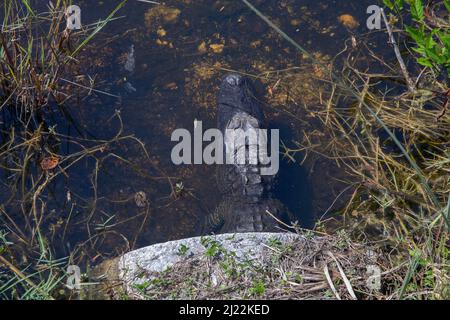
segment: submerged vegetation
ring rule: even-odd
[[[450,9],[447,2],[430,1],[425,5],[418,1],[409,1],[409,10],[417,29],[398,22],[398,29],[407,31],[398,35],[408,53],[403,55],[409,62],[409,76],[414,84],[413,91],[399,90],[395,78],[406,84],[402,87],[408,89],[407,71],[403,70],[404,79],[398,79],[401,56],[397,56],[395,61],[384,63],[380,56],[370,54],[367,45],[348,51],[348,57],[342,71],[349,87],[358,92],[360,98],[354,102],[346,102],[344,107],[331,108],[321,116],[333,137],[331,141],[332,156],[355,177],[356,186],[348,204],[342,212],[345,219],[345,227],[352,231],[357,238],[379,239],[389,260],[389,265],[384,266],[384,270],[397,270],[393,273],[397,279],[387,291],[395,298],[422,299],[448,299],[450,286],[448,239],[450,208],[450,117],[447,112],[449,93],[448,83],[450,42],[449,33],[449,19]],[[384,73],[371,73],[372,68],[362,69],[361,62],[365,65],[379,66]],[[392,11],[391,20],[403,21],[406,17]],[[448,19],[437,23],[439,14]],[[398,9],[402,9],[403,1],[396,1]],[[392,131],[387,137],[384,133],[388,130]],[[362,108],[363,102],[367,108]]]
[[[397,21],[400,31],[396,37],[400,38],[405,53],[390,61],[376,54],[369,44],[371,36],[356,38],[352,36],[352,44],[339,54],[345,57],[342,69],[332,68],[318,61],[314,61],[329,77],[322,78],[332,93],[320,107],[314,109],[315,114],[322,122],[325,134],[318,137],[307,133],[303,143],[298,143],[298,149],[286,149],[287,155],[303,150],[313,150],[332,159],[353,178],[347,179],[352,191],[347,203],[337,216],[339,220],[343,219],[341,228],[360,241],[376,242],[388,259],[382,267],[385,276],[390,274],[390,281],[385,281],[383,289],[387,298],[402,299],[448,299],[450,287],[448,237],[450,209],[450,117],[447,112],[449,93],[447,73],[449,69],[448,2],[431,5],[432,1],[426,7],[419,1],[409,1],[407,10],[402,11],[404,1],[395,1],[395,5],[386,1],[393,10],[390,14],[390,21]],[[436,25],[436,16],[445,4],[447,20]],[[410,12],[417,29],[400,22],[408,18],[403,12]],[[303,48],[281,31],[276,30],[302,52]],[[410,71],[400,69],[404,59],[409,59]],[[414,79],[412,89],[408,84],[409,79]],[[287,82],[293,75],[284,75]],[[388,31],[392,33],[393,26],[388,25]],[[393,51],[398,44],[391,43]],[[384,15],[384,23],[389,23]]]
[[[447,0],[441,2],[437,1],[429,1],[424,4],[421,0],[403,1],[405,0],[396,0],[394,3],[389,0],[383,0],[387,7],[397,13],[397,15],[401,15],[403,11],[407,11],[410,15],[414,25],[405,25],[404,28],[410,37],[414,40],[415,44],[411,49],[415,51],[420,56],[415,60],[423,66],[431,68],[438,72],[446,71],[448,76],[450,76],[450,37],[448,31],[449,26],[448,13],[450,10],[450,2]],[[444,10],[448,11],[446,15],[439,16]]]
[[[247,1],[242,1],[282,37],[311,59],[311,67],[300,67],[254,75],[269,87],[269,100],[292,100],[297,108],[304,109],[309,119],[319,119],[322,130],[304,130],[304,139],[295,142],[295,147],[285,146],[284,155],[291,160],[299,152],[306,154],[316,153],[333,161],[346,173],[345,180],[348,186],[337,197],[346,196],[341,209],[331,214],[324,213],[322,220],[316,223],[315,232],[332,234],[326,241],[332,248],[311,241],[313,255],[299,247],[284,248],[272,243],[268,247],[281,255],[276,259],[266,263],[263,268],[250,264],[238,265],[230,252],[222,250],[214,241],[208,244],[205,256],[187,259],[155,277],[154,281],[135,287],[144,298],[294,298],[352,298],[379,299],[448,299],[450,286],[448,238],[450,207],[450,116],[446,111],[448,103],[448,23],[435,24],[443,7],[450,14],[443,2],[425,5],[420,1],[386,3],[392,11],[383,14],[382,20],[386,27],[377,33],[351,37],[342,52],[331,62],[311,54],[280,29],[264,14]],[[364,274],[368,265],[366,260],[363,270],[351,270],[351,266],[362,262],[351,262],[357,251],[345,251],[350,240],[368,244],[364,249],[375,248],[382,259],[371,262],[381,269],[381,289],[373,291],[367,290]],[[392,59],[386,59],[387,52],[378,53],[369,45],[373,38],[391,40]],[[314,99],[309,92],[313,83],[304,73],[312,67],[317,82],[327,90],[318,91],[317,105],[310,104]],[[208,268],[191,269],[203,264],[223,272],[219,277],[224,279],[218,288],[210,285],[211,273],[200,271]],[[331,262],[349,264],[332,272],[334,284],[330,285],[319,261],[327,264]],[[337,259],[321,254],[330,250],[338,253]],[[413,24],[405,24],[411,19]]]
[[[295,41],[248,1],[242,1],[273,30],[311,61],[309,65],[252,75],[268,86],[268,101],[288,101],[292,106],[287,110],[290,115],[306,114],[319,125],[320,130],[303,130],[304,136],[291,147],[284,145],[286,158],[293,159],[297,153],[318,155],[333,162],[345,175],[345,188],[337,197],[341,205],[338,211],[326,210],[313,231],[329,237],[328,246],[338,247],[345,235],[345,243],[369,243],[381,252],[382,288],[378,293],[363,294],[364,280],[354,284],[360,298],[395,299],[449,299],[450,273],[448,239],[450,211],[450,124],[448,77],[450,73],[449,1],[383,0],[386,8],[381,20],[383,28],[364,35],[352,35],[336,58],[330,59],[310,53]],[[64,287],[68,265],[104,258],[102,254],[85,250],[84,245],[94,247],[106,233],[114,234],[130,249],[134,247],[138,235],[131,241],[111,229],[113,217],[105,214],[98,220],[93,218],[97,205],[56,186],[55,182],[70,175],[70,169],[86,160],[93,167],[90,179],[95,201],[98,173],[104,159],[115,158],[138,171],[143,170],[116,152],[115,146],[135,144],[148,159],[146,148],[134,136],[125,136],[120,111],[113,111],[108,120],[118,129],[107,138],[95,138],[73,119],[69,105],[76,105],[92,94],[118,98],[114,93],[93,89],[96,80],[86,75],[96,51],[89,46],[127,1],[122,2],[103,20],[77,31],[65,29],[65,9],[71,1],[52,1],[46,13],[34,11],[29,1],[5,0],[1,7],[2,27],[0,42],[0,165],[2,171],[0,214],[0,299],[42,299],[71,298]],[[277,293],[282,287],[282,298],[311,297],[294,284],[304,281],[295,272],[296,252],[273,243],[280,257],[260,273],[255,269],[250,277],[244,278],[246,287],[229,295],[235,297],[241,293],[245,298],[280,297]],[[52,241],[65,248],[70,222],[76,214],[74,197],[87,212],[76,227],[87,226],[81,246],[66,248],[67,256],[55,255]],[[179,20],[180,10],[172,8],[167,18],[158,7],[145,17],[146,23],[161,22],[172,24]],[[207,243],[209,259],[221,253],[225,258],[221,266],[225,273],[253,266],[232,266],[232,258],[213,243]],[[181,272],[168,274],[158,282],[153,297],[175,292],[167,283],[185,280]],[[191,82],[210,81],[222,71],[229,71],[229,61],[205,66],[206,80],[194,76]],[[209,104],[215,94],[192,88],[186,83],[186,90],[198,104]],[[202,42],[198,47],[199,54],[222,52],[228,43],[218,35],[220,44]],[[143,211],[144,221],[138,228],[141,233],[148,214],[149,200],[141,190],[133,199]],[[211,288],[199,288],[186,281],[183,293],[191,297],[199,297]],[[69,215],[63,218],[47,201],[53,196],[68,209]],[[314,270],[311,280],[323,290],[329,290],[321,272]],[[172,190],[176,198],[190,191],[179,181]],[[370,44],[374,41],[390,41],[387,51],[379,51]],[[62,123],[71,123],[77,132],[62,133],[57,126]],[[272,275],[280,262],[289,273],[284,278]],[[341,297],[348,295],[348,283],[335,283]],[[324,89],[312,93],[311,80]],[[167,38],[165,29],[158,27],[158,36]],[[229,285],[242,280],[233,273]],[[315,76],[312,80],[303,74],[307,68]],[[172,41],[163,46],[173,49]],[[180,248],[181,256],[188,248]],[[213,298],[217,292],[207,292]],[[313,99],[305,96],[319,94]]]
[[[102,156],[112,156],[112,152],[104,153],[108,148],[121,141],[135,138],[123,136],[120,126],[116,135],[109,139],[100,140],[89,137],[80,125],[78,134],[67,135],[61,132],[57,124],[75,122],[66,106],[95,89],[75,83],[79,65],[86,58],[78,54],[88,46],[90,40],[113,18],[114,13],[124,5],[124,0],[106,19],[79,31],[66,29],[65,9],[71,1],[50,2],[47,12],[35,12],[28,1],[18,1],[6,0],[1,5],[2,26],[0,42],[0,126],[0,155],[2,174],[0,213],[0,298],[31,299],[52,299],[58,296],[66,278],[67,265],[73,263],[74,255],[56,259],[49,235],[63,232],[62,241],[69,221],[64,221],[54,209],[48,207],[48,199],[55,191],[51,184],[62,176],[67,176],[69,168],[86,158],[93,158],[98,164]],[[63,194],[67,206],[71,206],[71,193]],[[120,119],[120,113],[114,113],[111,119]],[[91,240],[95,241],[95,234]]]

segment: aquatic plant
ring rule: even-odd
[[[418,53],[423,55],[416,61],[425,68],[415,70],[412,78],[421,83],[421,87],[403,92],[398,84],[399,72],[396,59],[393,63],[375,55],[367,44],[368,39],[360,37],[356,46],[348,47],[341,54],[348,54],[341,71],[317,59],[278,27],[263,13],[246,0],[241,0],[282,37],[311,59],[311,63],[324,70],[323,84],[330,85],[327,102],[314,109],[315,115],[322,121],[324,132],[319,138],[306,131],[303,143],[298,143],[298,149],[286,149],[287,157],[301,150],[314,150],[318,153],[333,160],[353,177],[348,183],[351,194],[345,206],[337,213],[336,218],[341,221],[341,228],[360,241],[377,242],[387,258],[384,267],[383,295],[389,299],[421,299],[425,298],[447,299],[449,294],[448,239],[450,208],[450,163],[449,159],[450,117],[446,112],[448,97],[447,83],[434,71],[439,67],[448,67],[448,25],[442,25],[434,31],[426,26],[420,1],[409,1],[410,8],[402,15],[411,13],[415,22],[420,24],[424,34],[418,36],[414,34],[415,45],[419,46]],[[293,70],[278,73],[280,86],[291,79]],[[359,65],[379,67],[386,72],[369,73],[371,69],[360,71]],[[414,29],[403,24],[402,29],[406,33]],[[398,8],[404,1],[394,1]],[[420,50],[422,44],[428,45],[426,49]],[[408,59],[417,58],[411,54]]]
[[[402,12],[408,12],[414,25],[406,25],[403,27],[414,42],[414,47],[411,49],[418,54],[416,61],[420,64],[440,72],[442,68],[450,77],[450,37],[448,31],[450,24],[445,15],[439,16],[440,8],[447,12],[446,16],[450,15],[450,3],[448,0],[438,1],[428,1],[424,4],[422,0],[397,0],[393,2],[389,0],[383,0],[384,4],[396,14],[401,16]]]
[[[0,147],[1,170],[5,179],[2,183],[2,202],[0,206],[0,220],[2,225],[0,231],[0,299],[52,299],[60,295],[59,289],[63,288],[67,265],[73,263],[74,255],[56,259],[48,237],[63,225],[56,211],[47,209],[47,198],[53,182],[67,174],[68,169],[83,159],[104,151],[110,145],[129,138],[122,135],[120,125],[117,135],[108,140],[89,139],[81,130],[78,137],[71,137],[57,131],[55,118],[77,126],[66,104],[74,97],[95,89],[75,83],[74,71],[79,63],[86,60],[80,55],[95,35],[112,20],[114,15],[127,1],[121,2],[106,19],[77,31],[66,29],[65,9],[72,1],[50,2],[46,12],[36,12],[28,0],[6,0],[0,6],[3,18],[0,39],[0,110],[1,114]],[[74,152],[63,153],[60,146],[64,143],[72,144]],[[117,112],[113,117],[121,119]]]

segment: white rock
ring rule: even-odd
[[[125,290],[129,293],[137,293],[133,286],[151,281],[150,273],[157,272],[163,272],[168,268],[188,257],[193,257],[197,255],[203,256],[207,250],[202,243],[202,239],[215,240],[225,251],[236,253],[236,260],[241,262],[251,260],[258,262],[262,262],[263,254],[268,249],[264,245],[270,241],[277,240],[284,244],[291,242],[295,240],[305,241],[304,237],[300,235],[292,233],[232,233],[209,236],[197,237],[183,239],[156,244],[132,251],[123,255],[119,260],[119,278],[124,282]],[[180,254],[180,248],[185,248],[186,253]]]

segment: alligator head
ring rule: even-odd
[[[222,81],[217,99],[218,101],[218,115],[217,117],[219,129],[223,132],[227,127],[234,126],[242,122],[243,126],[247,121],[247,125],[260,127],[263,126],[264,118],[260,102],[256,98],[252,84],[247,78],[234,74],[229,74]]]

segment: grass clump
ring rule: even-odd
[[[92,88],[79,84],[79,66],[89,62],[80,55],[92,39],[112,18],[115,12],[123,6],[124,1],[104,20],[96,24],[83,26],[81,30],[66,30],[66,8],[73,3],[65,0],[50,2],[44,9],[37,11],[30,1],[5,0],[0,5],[2,20],[0,40],[0,170],[4,178],[0,187],[2,198],[0,206],[0,299],[55,299],[63,295],[67,266],[75,263],[76,249],[67,257],[56,259],[52,241],[57,230],[64,233],[59,242],[63,243],[68,222],[63,220],[56,211],[48,207],[55,181],[61,177],[68,177],[67,170],[86,157],[93,157],[98,152],[102,152],[110,145],[125,138],[120,133],[111,140],[101,140],[89,139],[85,132],[79,131],[78,135],[70,136],[59,132],[58,124],[70,124],[79,129],[67,106],[85,95]],[[72,145],[73,152],[63,152],[63,144]],[[118,113],[113,118],[121,118]]]
[[[401,56],[393,55],[395,44],[383,52],[375,52],[369,44],[371,36],[380,38],[386,31],[385,27],[377,33],[354,37],[339,55],[344,60],[343,64],[336,62],[332,67],[319,61],[274,24],[266,16],[247,1],[242,1],[285,39],[305,55],[311,58],[311,63],[322,69],[325,75],[321,80],[329,89],[326,97],[321,96],[319,105],[309,110],[322,123],[323,131],[319,136],[306,131],[304,140],[298,143],[298,150],[287,149],[287,157],[301,150],[317,153],[333,161],[348,174],[348,195],[346,203],[335,216],[340,222],[340,228],[359,241],[375,241],[382,250],[386,259],[383,267],[385,280],[380,298],[391,299],[449,299],[449,282],[448,238],[450,209],[450,117],[447,111],[449,94],[448,81],[449,26],[447,21],[440,18],[438,8],[443,9],[447,17],[450,9],[447,1],[438,1],[426,6],[420,1],[384,1],[393,10],[388,13],[391,23],[396,20]],[[291,72],[277,74],[280,86],[293,77]],[[392,32],[393,25],[389,25],[388,31]],[[384,38],[389,39],[387,32]]]

